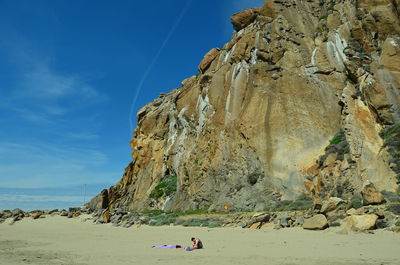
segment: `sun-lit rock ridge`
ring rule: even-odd
[[[131,144],[132,160],[118,183],[92,200],[91,205],[98,206],[106,200],[108,207],[132,210],[156,209],[169,210],[204,209],[221,209],[225,205],[240,210],[254,209],[261,210],[274,201],[294,198],[303,193],[322,198],[332,196],[349,198],[360,192],[365,185],[373,183],[378,190],[394,191],[398,188],[396,170],[386,149],[380,133],[384,129],[400,122],[400,8],[398,0],[268,1],[262,7],[243,11],[232,16],[231,20],[236,30],[231,41],[222,47],[210,50],[199,65],[199,73],[183,81],[182,86],[162,95],[141,109],[137,115],[137,124]]]

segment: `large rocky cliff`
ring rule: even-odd
[[[164,94],[141,109],[137,115],[137,124],[131,144],[133,158],[120,181],[93,199],[90,205],[96,207],[123,208],[130,210],[159,209],[166,210],[208,209],[217,210],[226,205],[238,210],[261,210],[279,200],[294,199],[304,193],[315,198],[334,196],[346,198],[356,196],[365,185],[372,182],[379,190],[396,192],[400,175],[400,153],[385,142],[385,137],[392,137],[390,142],[398,145],[394,126],[400,122],[400,8],[398,0],[338,0],[324,1],[268,0],[262,7],[243,11],[233,15],[231,19],[235,30],[232,40],[222,47],[210,50],[199,65],[198,74],[183,81],[181,87]]]

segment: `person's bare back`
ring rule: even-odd
[[[196,238],[192,237],[191,240],[193,242],[192,249],[201,249],[203,248],[203,244],[201,240],[198,238]]]

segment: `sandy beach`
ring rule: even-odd
[[[108,225],[97,225],[85,220],[85,216],[75,219],[56,216],[37,220],[26,218],[10,226],[7,222],[0,224],[0,264],[4,265],[25,264],[60,264],[83,265],[94,264],[98,265],[139,264],[243,264],[323,264],[327,265],[354,264],[399,264],[400,256],[399,248],[400,242],[400,235],[392,232],[381,231],[374,234],[358,234],[340,235],[334,230],[329,230],[314,232],[296,228],[276,230],[269,228],[258,230],[235,228],[190,228],[178,226],[151,227],[147,226],[124,228]],[[150,247],[159,244],[173,244],[190,245],[191,236],[201,237],[205,246],[203,250],[187,251],[172,249],[154,249]]]

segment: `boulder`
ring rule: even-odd
[[[291,221],[291,217],[287,214],[289,213],[284,213],[283,215],[278,218],[280,226],[283,227],[288,227],[290,226],[288,222],[290,219]]]
[[[243,11],[236,13],[231,16],[231,22],[233,26],[236,31],[239,31],[247,26],[253,22],[256,18],[259,12],[259,10],[258,8],[254,8],[252,9],[247,9]]]
[[[383,229],[389,226],[389,224],[386,220],[382,219],[378,219],[376,222],[376,228],[379,229]]]
[[[37,211],[33,213],[32,212],[31,216],[33,219],[37,219],[44,214],[43,213],[42,211]]]
[[[294,226],[302,226],[304,223],[304,218],[302,217],[300,217],[296,219],[294,223]]]
[[[60,214],[60,216],[68,216],[68,212],[64,210],[64,212],[63,210]]]
[[[17,208],[11,211],[11,213],[12,217],[18,216],[24,213],[21,209]]]
[[[328,227],[328,222],[325,216],[321,214],[319,214],[307,219],[305,219],[302,227],[305,229],[312,230],[322,230]]]
[[[78,217],[82,214],[81,213],[80,211],[77,211],[73,213],[72,216],[74,218]]]
[[[198,70],[203,73],[208,69],[211,64],[219,54],[219,49],[215,48],[213,48],[205,55],[203,59],[200,63],[198,67]]]
[[[58,209],[52,209],[54,210],[50,210],[46,213],[50,215],[55,213],[58,212]]]
[[[363,215],[353,215],[349,216],[345,219],[345,223],[347,227],[348,227],[352,230],[357,232],[361,232],[373,229],[377,228],[376,227],[376,223],[378,219],[378,216],[374,214],[365,214]]]
[[[254,221],[257,222],[268,222],[271,218],[271,214],[267,213],[263,213],[261,214],[257,214],[253,216]]]
[[[253,229],[260,229],[262,227],[263,223],[261,222],[258,222],[254,223],[248,228]]]
[[[370,183],[366,185],[361,192],[363,200],[363,205],[367,205],[380,204],[384,202],[385,202],[384,195],[383,197],[382,193],[377,190],[373,183]]]
[[[363,208],[357,209],[351,208],[345,212],[347,213],[345,214],[350,215],[363,215],[365,213],[365,209]]]
[[[335,210],[339,205],[339,204],[343,202],[342,198],[332,197],[328,200],[323,202],[321,209],[321,210],[322,213],[326,213]]]
[[[120,214],[116,214],[118,215],[113,215],[110,220],[111,223],[115,224],[119,223],[122,217],[122,215]]]

